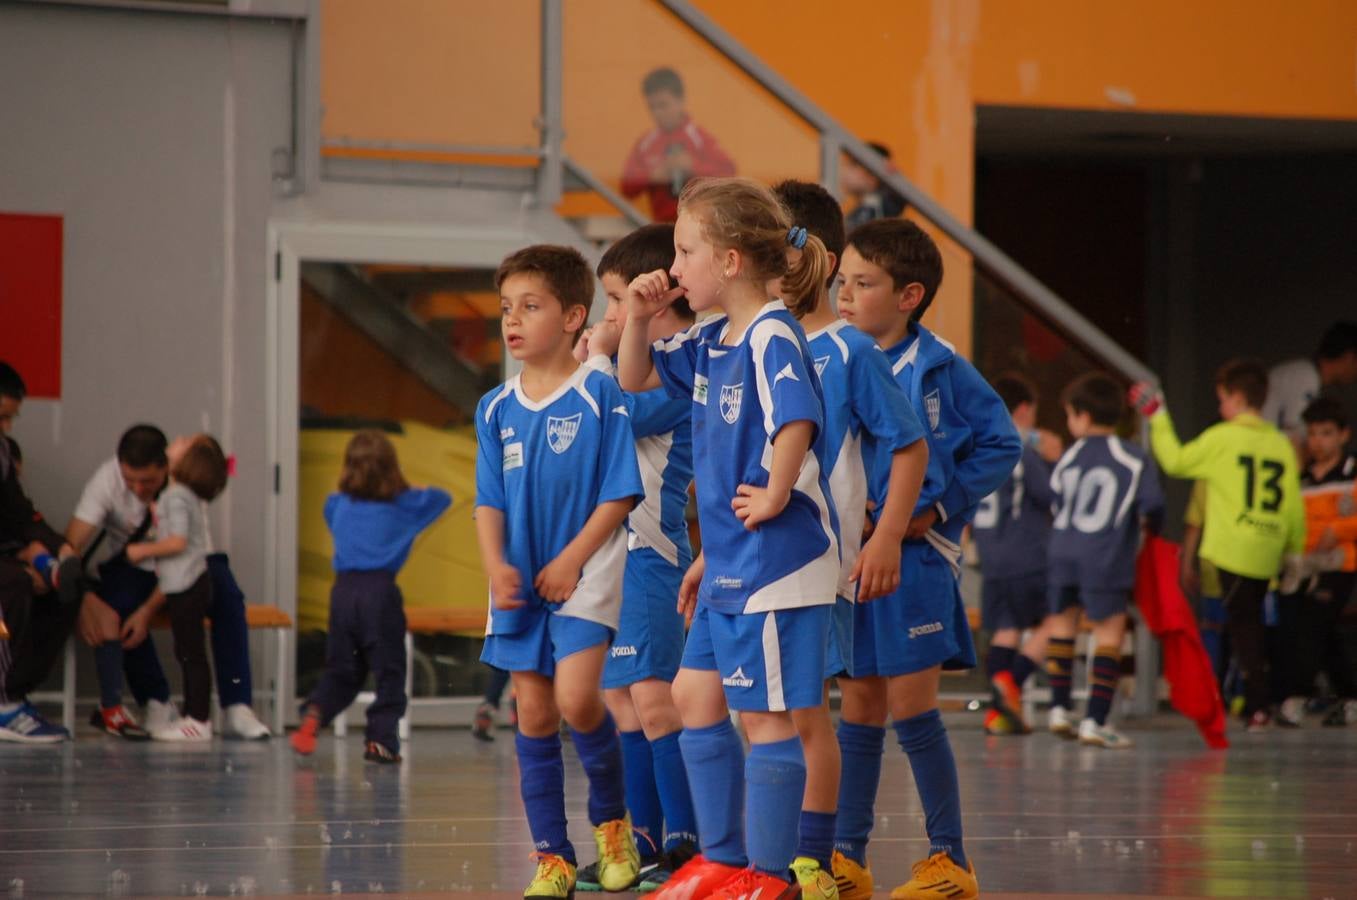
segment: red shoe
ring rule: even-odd
[[[742,867],[738,867],[709,861],[699,854],[695,856],[673,873],[663,886],[649,896],[658,900],[665,898],[669,900],[698,900],[711,896],[713,891],[746,870]]]
[[[152,737],[135,719],[122,704],[114,707],[97,709],[92,713],[90,721],[94,727],[99,728],[112,735],[119,736],[131,741],[149,741]]]
[[[796,900],[802,896],[800,884],[794,881],[790,882],[774,875],[749,868],[741,871],[709,895],[710,900]]]
[[[317,744],[317,736],[320,726],[319,716],[313,712],[309,712],[304,715],[301,723],[297,731],[293,733],[289,740],[295,752],[304,756],[308,756],[315,752]]]
[[[1022,692],[1009,671],[1000,671],[991,680],[995,708],[1008,721],[1014,733],[1029,734],[1032,730],[1022,715]]]

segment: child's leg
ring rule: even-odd
[[[825,702],[815,707],[793,710],[792,718],[802,745],[806,770],[805,788],[801,806],[799,834],[796,856],[816,860],[824,871],[830,871],[841,777],[841,754],[828,706],[828,683],[825,684]]]
[[[1081,608],[1077,606],[1068,606],[1060,612],[1049,616],[1044,624],[1050,633],[1046,654],[1047,669],[1052,696],[1051,705],[1068,710],[1072,708],[1071,698],[1075,640]]]
[[[1267,588],[1266,580],[1247,578],[1221,569],[1220,573],[1223,598],[1228,618],[1229,637],[1244,680],[1245,706],[1243,714],[1246,720],[1259,711],[1267,712],[1268,706],[1267,663],[1265,649],[1265,628],[1263,620],[1263,603]]]
[[[500,706],[503,693],[510,680],[510,673],[506,670],[493,666],[486,666],[489,670],[483,702],[497,710]]]
[[[719,673],[714,669],[681,668],[673,684],[673,697],[683,722],[680,745],[689,783],[703,785],[692,797],[703,856],[710,861],[741,868],[748,864],[744,840],[745,767],[743,743],[731,722]],[[699,643],[705,641],[704,610],[700,609],[690,634],[690,649],[695,636]]]
[[[180,665],[183,678],[184,714],[199,722],[206,722],[210,717],[211,671],[207,654],[207,640],[203,623],[211,598],[211,589],[207,574],[203,574],[188,590],[166,597],[173,635],[175,656]]]
[[[100,691],[100,706],[104,709],[113,709],[120,706],[123,687],[123,650],[120,635],[121,617],[99,597],[90,592],[82,605],[82,631],[97,634],[101,641],[93,646],[93,650]]]
[[[399,722],[406,712],[408,701],[405,685],[408,662],[405,650],[406,620],[401,595],[394,585],[380,596],[375,596],[364,606],[363,629],[364,640],[363,653],[374,676],[375,699],[366,712],[366,740],[379,743],[396,754],[399,749]]]
[[[1031,674],[1041,667],[1045,660],[1051,634],[1051,625],[1047,617],[1042,617],[1028,632],[1026,639],[1022,641],[1020,650],[1015,659],[1013,670],[1013,676],[1020,689]]]
[[[604,702],[617,727],[622,756],[626,807],[631,816],[633,830],[639,835],[638,844],[643,855],[654,855],[663,847],[664,819],[657,783],[651,745],[642,728],[642,724],[628,688],[610,688],[604,690]]]
[[[1120,675],[1121,648],[1126,628],[1126,614],[1113,615],[1094,623],[1092,637],[1095,643],[1095,653],[1089,676],[1089,698],[1087,704],[1087,716],[1100,726],[1104,725],[1115,697]]]
[[[306,701],[306,705],[314,709],[323,727],[351,705],[362,687],[368,672],[366,659],[360,651],[357,607],[363,599],[359,593],[349,590],[342,575],[331,593],[326,644],[326,666],[317,684]]]
[[[662,849],[667,851],[686,843],[695,847],[698,841],[696,820],[688,778],[680,746],[682,719],[675,704],[670,683],[658,678],[648,678],[631,685],[629,690],[640,727],[649,745],[655,785],[661,809],[664,826]]]
[[[842,772],[837,808],[834,848],[861,866],[866,864],[866,849],[874,821],[874,808],[879,786],[884,751],[885,727],[888,712],[886,678],[873,676],[858,679],[840,678],[841,718],[837,736],[840,748]]]
[[[554,685],[556,704],[571,729],[576,748],[589,781],[588,807],[591,824],[595,826],[625,818],[626,810],[621,749],[616,726],[603,702],[600,686],[602,670],[608,648],[605,642],[561,658],[557,663]]]
[[[223,710],[240,703],[247,707],[252,705],[252,686],[249,649],[249,632],[245,609],[245,598],[230,568],[225,554],[214,554],[207,559],[212,588],[212,601],[207,613],[212,626],[210,636],[219,702]]]
[[[889,705],[899,743],[908,756],[925,816],[926,829],[930,842],[929,856],[945,851],[962,869],[968,865],[963,845],[960,793],[955,760],[937,704],[941,667],[935,666],[920,672],[891,677],[888,682]]]
[[[520,790],[535,848],[539,853],[558,855],[575,864],[575,850],[568,838],[564,793],[564,771],[559,731],[560,715],[551,678],[531,671],[514,671],[512,676],[519,712],[519,730],[515,738],[520,771]]]
[[[743,710],[740,718],[750,739],[750,751],[745,764],[746,790],[746,814],[745,837],[750,865],[759,870],[784,878],[797,848],[799,824],[798,809],[805,792],[807,762],[791,713]]]

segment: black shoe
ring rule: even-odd
[[[576,874],[576,890],[580,892],[600,892],[604,890],[598,880],[598,862],[593,862],[586,866],[579,868]],[[640,891],[645,890],[642,883],[664,864],[664,856],[642,856],[636,878],[629,889]]]
[[[375,741],[367,741],[365,748],[364,760],[381,764],[397,764],[402,762],[402,758],[399,753]]]
[[[695,843],[685,841],[662,854],[657,865],[648,872],[643,871],[636,889],[641,893],[647,893],[657,890],[664,885],[677,870],[699,853],[699,848]]]

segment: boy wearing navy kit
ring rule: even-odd
[[[625,890],[634,883],[640,863],[625,805],[621,751],[615,723],[602,702],[600,679],[608,647],[618,626],[627,541],[624,522],[644,491],[637,466],[627,404],[614,379],[579,363],[572,355],[592,303],[594,279],[586,261],[574,249],[538,244],[508,256],[497,271],[503,333],[509,354],[523,364],[522,372],[483,397],[476,411],[477,465],[476,529],[492,602],[482,661],[512,672],[520,724],[516,739],[522,797],[539,864],[524,898],[565,898],[575,893],[576,858],[566,830],[560,719],[567,721],[589,782],[589,814],[599,855],[598,882],[606,890]]]
[[[834,871],[844,900],[871,897],[873,881],[865,859],[880,777],[887,713],[892,717],[900,746],[908,755],[925,815],[930,845],[928,858],[915,864],[911,880],[891,893],[895,898],[974,898],[979,885],[963,848],[959,791],[955,761],[936,702],[941,670],[975,667],[975,652],[958,584],[961,533],[980,502],[1008,479],[1021,453],[1021,442],[1001,399],[970,364],[918,322],[934,298],[942,278],[942,256],[933,240],[910,220],[894,219],[869,222],[850,233],[840,274],[839,315],[877,341],[915,409],[921,412],[929,445],[929,460],[923,488],[902,543],[901,585],[887,597],[857,606],[851,678],[840,679],[843,703],[839,735],[844,771],[838,810]],[[881,505],[888,471],[879,457],[869,469],[869,498]]]

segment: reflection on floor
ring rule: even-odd
[[[0,744],[0,887],[11,897],[114,895],[470,894],[481,897],[519,897],[532,867],[509,732],[491,744],[476,743],[465,730],[418,730],[406,748],[407,762],[391,769],[362,763],[360,735],[341,742],[327,737],[313,760],[298,764],[284,741],[250,745],[219,741],[203,747],[130,744],[88,733],[55,750]],[[1210,752],[1183,721],[1169,717],[1127,725],[1138,746],[1129,752],[1098,751],[1039,734],[1028,738],[986,738],[973,714],[954,714],[947,719],[958,752],[966,814],[967,843],[986,895],[1356,897],[1357,882],[1357,731],[1313,727],[1258,736],[1233,733],[1230,751]],[[908,877],[909,864],[923,854],[922,821],[906,759],[889,747],[871,857],[881,896]],[[572,752],[566,751],[571,832],[586,862],[593,853],[584,814],[585,781]]]

